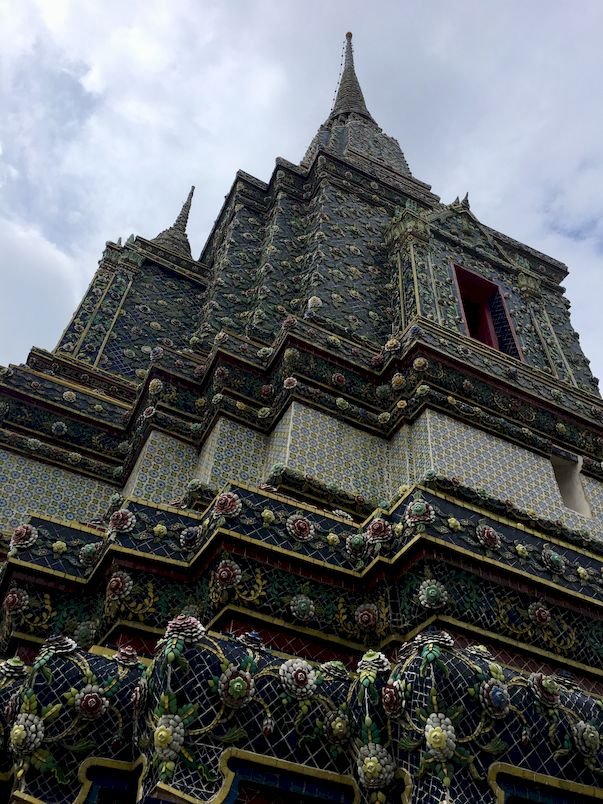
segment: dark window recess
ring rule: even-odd
[[[224,804],[328,804],[351,804],[354,798],[353,790],[346,785],[341,785],[329,780],[322,780],[294,772],[285,772],[266,766],[258,765],[245,759],[233,758],[229,763],[229,767],[236,774]]]
[[[592,797],[555,788],[552,784],[540,784],[523,780],[507,778],[498,781],[504,792],[504,804],[587,804],[592,801]]]
[[[136,771],[128,771],[100,766],[92,766],[88,771],[88,778],[92,783],[84,804],[135,804],[137,798],[138,780],[140,769]]]
[[[502,296],[497,285],[483,278],[456,266],[456,277],[460,293],[464,315],[469,335],[483,343],[513,357],[519,358],[520,356]]]

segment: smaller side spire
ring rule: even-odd
[[[355,71],[352,44],[352,33],[348,32],[346,36],[345,55],[344,64],[334,104],[329,117],[330,120],[339,115],[353,112],[367,118],[372,121],[373,119],[367,108],[361,88]]]
[[[191,258],[192,255],[189,241],[186,232],[187,224],[195,188],[193,185],[184,204],[173,225],[156,236],[151,241],[169,250],[187,257]]]

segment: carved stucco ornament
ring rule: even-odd
[[[409,238],[419,239],[427,241],[431,238],[431,232],[429,224],[420,212],[415,211],[409,207],[404,208],[397,208],[390,224],[385,234],[386,245],[390,248],[402,248]]]

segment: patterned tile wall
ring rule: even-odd
[[[182,496],[187,483],[191,478],[198,459],[197,449],[161,432],[153,430],[141,452],[124,490],[125,496],[134,496],[157,503],[169,503]]]
[[[427,471],[433,468],[433,462],[430,438],[430,423],[429,412],[426,412],[415,420],[409,430],[408,448],[409,450],[409,477],[411,482],[417,482],[421,480]]]
[[[554,520],[560,519],[570,526],[603,533],[603,484],[590,478],[582,477],[585,493],[593,513],[592,519],[584,517],[563,505],[550,461],[519,446],[481,431],[438,412],[427,410],[410,426],[404,427],[388,442],[299,403],[293,403],[269,436],[264,436],[238,423],[225,418],[219,419],[198,456],[195,449],[157,431],[148,440],[126,489],[127,493],[157,502],[170,502],[180,496],[188,480],[195,476],[218,489],[229,481],[257,484],[265,479],[273,464],[282,463],[294,470],[310,474],[341,489],[369,496],[391,498],[402,484],[420,481],[428,470],[433,469],[474,488],[482,488],[495,497],[513,500],[517,506]]]
[[[562,520],[571,527],[576,528],[586,528],[603,537],[603,483],[593,478],[582,476],[582,483],[586,499],[591,509],[592,519],[587,518],[574,511],[564,508]]]
[[[103,512],[115,488],[105,483],[26,457],[0,449],[0,529],[9,530],[25,521],[31,513],[40,513],[61,518],[66,520],[87,521]]]
[[[294,403],[290,437],[288,465],[291,469],[307,473],[322,481],[332,483],[347,491],[379,496],[379,491],[389,487],[387,443],[381,438],[355,428],[319,411]]]
[[[388,497],[392,494],[402,485],[408,483],[412,473],[411,453],[409,448],[411,431],[409,427],[405,425],[394,435],[387,446],[387,456],[389,483],[389,488],[379,489],[379,496],[384,496]]]
[[[256,484],[265,479],[274,464],[283,464],[294,470],[310,474],[324,482],[332,483],[340,488],[362,494],[377,494],[389,489],[388,444],[381,438],[365,433],[330,416],[294,402],[269,436],[263,436],[239,424],[226,419],[219,420],[203,446],[194,476],[218,488],[230,480]],[[396,463],[396,488],[408,479],[406,434],[399,434]]]
[[[548,459],[498,437],[483,432],[438,412],[428,411],[424,414],[427,418],[432,468],[448,476],[457,476],[463,484],[476,488],[482,488],[494,496],[504,499],[510,499],[520,508],[533,510],[539,515],[554,520],[561,520],[573,527],[587,527],[594,533],[603,533],[603,485],[592,478],[582,477],[583,486],[592,511],[592,518],[584,517],[565,506],[559,491],[552,466]]]
[[[267,475],[270,471],[272,466],[276,464],[288,464],[291,424],[295,406],[294,402],[283,415],[268,438],[265,461],[264,472]]]
[[[213,467],[215,460],[215,451],[217,442],[220,436],[220,425],[221,419],[218,420],[205,440],[201,449],[197,463],[194,470],[194,477],[209,485]]]
[[[449,476],[456,476],[464,483],[474,488],[482,488],[494,496],[511,499],[521,507],[542,511],[548,511],[558,506],[560,500],[552,467],[548,460],[505,440],[481,431],[438,412],[426,411],[433,468]]]
[[[219,488],[229,481],[257,484],[262,479],[266,446],[266,440],[264,436],[237,422],[224,418],[220,418],[202,449],[193,476],[202,480],[212,486]]]

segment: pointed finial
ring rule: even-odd
[[[193,184],[190,191],[174,224],[174,228],[182,232],[186,232],[187,224],[195,188]]]
[[[186,231],[191,205],[195,188],[193,185],[174,224],[166,230],[164,230],[151,241],[161,246],[190,258],[191,254],[191,250]]]
[[[338,115],[354,112],[371,120],[373,120],[366,106],[362,91],[359,84],[355,71],[352,43],[352,33],[347,31],[346,38],[344,64],[335,101],[330,116],[331,119]]]
[[[350,162],[355,163],[365,169],[372,163],[379,163],[382,167],[398,175],[413,177],[407,162],[398,142],[383,132],[368,111],[364,99],[354,68],[354,56],[352,46],[352,32],[346,32],[341,53],[340,71],[329,116],[315,135],[301,162],[301,166],[305,169],[310,167],[320,150],[324,148]],[[358,129],[368,129],[369,136],[358,136]],[[373,172],[382,178],[381,168],[374,167]]]
[[[469,195],[467,191],[461,203],[464,208],[470,209]]]

